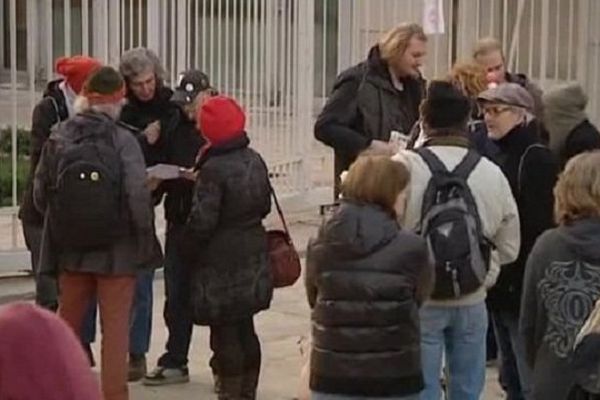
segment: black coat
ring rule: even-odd
[[[418,305],[428,295],[432,280],[432,270],[425,241],[416,235],[400,230],[395,219],[378,207],[342,201],[340,208],[321,228],[317,239],[309,244],[307,259],[306,286],[309,303],[312,309],[312,327],[313,343],[311,357],[310,388],[315,391],[352,396],[379,397],[402,396],[418,393],[423,387],[421,361]]]
[[[371,49],[367,60],[341,73],[337,78],[332,92],[315,125],[315,138],[334,149],[336,158],[335,165],[336,181],[340,173],[348,168],[360,152],[368,147],[372,140],[389,141],[391,130],[396,130],[408,134],[419,117],[419,106],[424,95],[425,83],[422,79],[405,78],[401,80],[406,90],[400,91],[393,86],[387,63],[381,59],[379,49],[376,45]]]
[[[587,119],[574,128],[568,135],[562,148],[560,149],[559,154],[561,165],[564,166],[568,160],[578,154],[600,148],[600,133],[595,126]]]
[[[166,138],[164,134],[173,119],[178,107],[170,101],[173,92],[169,88],[162,86],[157,87],[154,99],[147,102],[141,102],[132,95],[128,95],[127,102],[122,109],[120,118],[121,122],[127,125],[130,129],[138,131],[136,135],[142,149],[146,163],[149,166],[166,162],[166,156],[163,150],[165,146]],[[148,144],[142,132],[151,122],[160,121],[161,131],[161,135],[158,141],[153,145]]]
[[[50,136],[51,128],[59,122],[67,119],[69,115],[65,97],[59,87],[62,80],[57,80],[49,83],[43,95],[42,99],[35,107],[33,111],[31,129],[30,156],[30,169],[26,186],[19,212],[19,216],[24,222],[41,226],[43,222],[43,217],[34,206],[33,199],[33,178],[45,143]]]
[[[269,307],[272,296],[273,287],[267,257],[267,240],[262,221],[271,211],[271,195],[267,167],[259,154],[248,147],[249,139],[245,136],[217,147],[211,148],[199,164],[198,177],[194,190],[193,205],[185,228],[183,253],[187,263],[192,266],[192,305],[194,322],[203,325],[214,325],[230,323],[249,318],[256,313]]]
[[[553,210],[554,204],[553,188],[557,179],[559,167],[557,159],[547,147],[532,147],[523,159],[524,152],[534,144],[540,145],[537,122],[534,121],[527,125],[520,125],[516,127],[504,137],[496,142],[500,152],[496,159],[508,180],[519,211],[521,237],[521,244],[518,258],[514,263],[502,266],[496,285],[491,289],[488,295],[488,303],[493,310],[505,310],[518,315],[522,291],[523,277],[527,258],[537,238],[546,230],[554,226]],[[521,173],[519,175],[519,165],[523,157]]]
[[[205,139],[198,133],[195,121],[190,121],[181,109],[177,108],[172,114],[172,118],[165,123],[161,133],[162,139],[158,144],[157,154],[159,154],[162,162],[188,168],[194,167],[199,149],[206,143]],[[185,224],[191,208],[194,183],[184,178],[164,181],[155,194],[155,200],[163,194],[166,194],[164,205],[165,209],[165,218],[169,223],[180,224]]]

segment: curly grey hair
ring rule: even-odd
[[[122,54],[119,69],[122,76],[128,81],[143,73],[153,70],[156,76],[159,81],[163,81],[166,74],[157,55],[150,49],[142,47],[136,47]]]

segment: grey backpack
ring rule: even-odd
[[[484,237],[476,204],[467,182],[469,176],[482,157],[475,150],[469,150],[464,158],[453,171],[449,171],[434,153],[425,147],[416,150],[428,166],[432,175],[424,194],[419,232],[426,240],[435,261],[435,282],[432,299],[453,299],[474,292],[483,285],[489,266],[491,247],[490,242]]]

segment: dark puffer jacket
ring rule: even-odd
[[[312,327],[313,341],[310,382],[311,391],[353,396],[380,397],[405,396],[419,392],[423,387],[421,363],[418,305],[428,296],[432,281],[432,270],[425,241],[416,235],[401,230],[394,219],[378,207],[342,201],[340,208],[322,227],[317,238],[309,244],[307,259],[306,284],[308,300],[312,310]]]
[[[333,90],[315,125],[315,138],[335,150],[335,172],[336,182],[341,172],[348,169],[359,153],[368,147],[372,140],[389,141],[391,130],[396,130],[408,134],[419,117],[418,108],[424,95],[425,81],[421,79],[407,78],[401,80],[405,89],[401,91],[394,87],[387,64],[381,58],[378,45],[371,49],[367,60],[341,73],[336,80]]]
[[[233,322],[251,317],[256,313],[269,307],[272,296],[273,286],[267,259],[267,241],[262,219],[267,216],[271,209],[270,187],[266,165],[259,154],[248,147],[249,139],[245,136],[211,148],[199,163],[199,176],[195,186],[192,208],[185,230],[182,252],[187,264],[193,266],[192,277],[192,303],[194,323],[202,325],[215,325]]]
[[[42,99],[34,108],[32,116],[30,152],[30,169],[26,186],[18,216],[25,222],[41,226],[43,222],[43,217],[36,209],[33,202],[33,182],[34,174],[40,158],[44,144],[50,135],[51,128],[58,123],[67,119],[69,115],[64,95],[59,87],[62,80],[58,80],[49,82]]]

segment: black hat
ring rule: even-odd
[[[436,129],[457,128],[462,126],[467,122],[471,112],[471,100],[453,85],[449,82],[443,81],[432,81],[429,86],[427,91],[427,95],[421,107],[422,117],[425,123],[431,128]]]
[[[198,70],[190,70],[180,74],[178,85],[175,89],[173,96],[171,97],[171,101],[181,104],[190,104],[200,92],[211,88],[208,76],[204,73]]]

